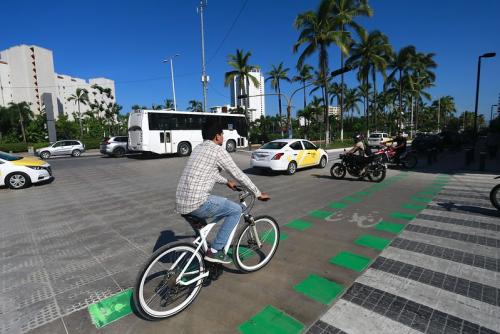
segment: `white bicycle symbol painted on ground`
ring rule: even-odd
[[[383,219],[378,211],[374,211],[370,213],[362,215],[356,212],[350,215],[347,215],[342,212],[338,211],[333,213],[329,216],[325,218],[325,221],[332,222],[343,222],[356,223],[358,227],[363,228],[369,228],[373,227],[379,223]]]

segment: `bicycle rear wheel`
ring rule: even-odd
[[[273,218],[269,216],[260,216],[254,218],[254,223],[246,225],[242,230],[238,236],[236,245],[232,249],[233,261],[237,268],[246,272],[252,272],[260,269],[267,265],[275,253],[279,244],[280,234],[279,226]]]
[[[140,271],[135,283],[133,297],[135,306],[140,315],[149,320],[157,320],[170,317],[182,311],[192,303],[198,294],[202,286],[203,279],[199,279],[191,284],[186,286],[178,284],[177,279],[192,257],[192,260],[183,275],[180,281],[187,282],[193,279],[205,272],[203,257],[190,243],[180,243],[164,246],[155,252]]]

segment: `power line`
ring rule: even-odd
[[[224,37],[218,46],[216,50],[212,56],[207,63],[208,64],[213,60],[222,47],[226,40],[229,36],[233,29],[236,23],[243,11],[247,4],[248,0],[245,0],[237,15],[233,21],[230,27],[226,33]]]

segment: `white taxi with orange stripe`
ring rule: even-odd
[[[20,157],[0,151],[0,186],[7,186],[13,189],[20,189],[28,186],[32,184],[52,180],[52,173],[50,165],[46,162],[37,158],[27,157]]]
[[[304,139],[278,139],[265,144],[261,147],[252,153],[251,160],[251,167],[259,169],[267,169],[275,171],[285,171],[290,175],[294,174],[296,170],[305,167],[316,166],[323,169],[328,163],[328,156],[326,152],[309,141]]]

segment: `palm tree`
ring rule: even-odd
[[[351,49],[351,55],[347,61],[348,65],[358,68],[358,79],[363,83],[368,84],[368,78],[371,74],[373,85],[373,96],[370,110],[371,109],[374,114],[375,121],[374,125],[377,129],[376,116],[377,109],[376,104],[376,97],[377,93],[376,86],[376,75],[380,70],[385,78],[385,69],[388,63],[387,60],[392,53],[392,48],[389,43],[387,37],[379,31],[373,31],[368,34],[363,30],[360,34],[360,42],[353,45]],[[367,136],[369,132],[369,118],[367,112],[367,118],[366,122],[367,126]]]
[[[28,102],[24,102],[16,103],[11,102],[10,104],[9,102],[9,107],[12,111],[12,113],[19,124],[20,125],[23,138],[23,142],[26,143],[25,121],[26,121],[33,117],[33,111],[32,111]]]
[[[164,108],[167,109],[174,109],[174,104],[172,99],[166,99],[164,102]]]
[[[398,130],[401,126],[401,116],[403,112],[402,102],[403,96],[402,86],[403,82],[402,78],[403,74],[407,75],[409,72],[412,59],[416,54],[416,50],[414,46],[410,45],[403,48],[393,57],[391,62],[388,67],[392,69],[392,71],[387,78],[392,79],[397,72],[399,75],[399,98],[398,123]]]
[[[358,103],[362,102],[361,95],[359,90],[355,88],[352,89],[346,89],[345,92],[345,100],[344,102],[345,106],[345,110],[349,113],[350,110],[351,112],[351,120],[352,122],[354,111],[355,109],[359,115],[360,111],[358,104]]]
[[[306,45],[298,59],[297,66],[300,67],[303,65],[305,59],[316,52],[319,54],[319,67],[323,82],[323,88],[324,92],[326,131],[325,135],[326,143],[329,143],[330,135],[330,130],[328,113],[329,109],[328,86],[328,48],[332,43],[336,44],[341,48],[342,52],[347,53],[347,49],[348,41],[345,34],[335,30],[331,17],[331,13],[330,9],[331,5],[330,0],[322,0],[316,12],[310,11],[305,12],[298,15],[294,24],[296,28],[301,30],[299,37],[292,50],[295,54],[301,46]]]
[[[373,13],[366,0],[330,0],[330,9],[334,22],[334,27],[343,34],[347,32],[347,38],[350,44],[352,44],[352,39],[348,30],[350,28],[355,30],[360,36],[365,30],[355,21],[356,17],[362,16],[371,17]],[[341,75],[341,86],[342,90],[340,96],[340,112],[341,134],[341,141],[343,141],[343,111],[344,101],[343,103],[344,95],[344,72]],[[344,68],[344,56],[348,54],[341,49],[341,68]]]
[[[235,55],[229,55],[229,59],[228,63],[234,70],[225,73],[224,85],[227,86],[236,79],[239,90],[240,95],[246,94],[245,103],[245,115],[249,124],[249,118],[248,111],[249,103],[249,85],[251,80],[253,84],[257,89],[259,86],[259,82],[256,77],[249,73],[257,67],[249,64],[249,57],[251,56],[251,52],[245,52],[241,49],[237,49]]]
[[[281,118],[282,114],[281,91],[280,86],[280,80],[291,82],[287,75],[289,68],[283,68],[283,61],[278,66],[272,65],[272,70],[267,73],[268,77],[264,80],[266,81],[271,80],[271,88],[277,92],[278,96],[279,107],[278,111]],[[287,131],[289,135],[290,115],[289,107],[287,108]],[[283,135],[283,130],[282,133]]]
[[[298,74],[292,78],[292,81],[297,82],[301,82],[303,87],[303,96],[304,100],[303,102],[304,110],[305,110],[307,106],[306,91],[306,82],[312,79],[313,77],[311,73],[311,70],[313,70],[313,67],[307,64],[306,64],[301,65],[303,66],[297,67]]]
[[[187,110],[198,112],[202,112],[203,110],[203,106],[201,101],[193,100],[188,101],[189,105],[187,108]]]
[[[88,91],[85,89],[77,88],[75,94],[73,94],[66,100],[70,101],[74,101],[75,105],[76,103],[78,107],[78,115],[80,131],[80,137],[83,137],[82,116],[81,112],[80,107],[81,104],[86,105],[89,103]]]

